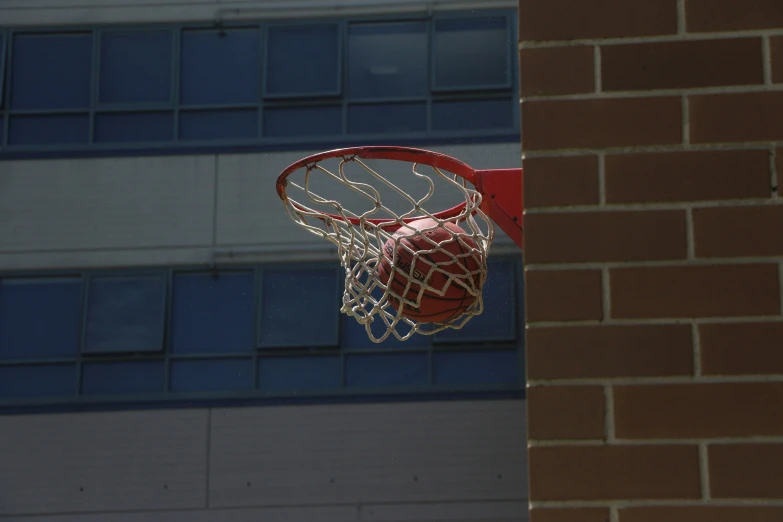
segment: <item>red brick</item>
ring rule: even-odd
[[[605,91],[668,89],[757,84],[764,83],[761,38],[679,41],[604,46],[601,51],[602,77],[602,86]]]
[[[519,50],[520,82],[521,96],[539,96],[564,94],[590,93],[595,91],[594,67],[593,60],[594,55],[592,46],[575,46],[571,47],[554,47],[527,49]]]
[[[712,498],[753,499],[780,499],[783,493],[783,444],[765,444],[731,444],[709,445],[708,450],[710,485]]]
[[[530,501],[543,501],[647,499],[695,499],[700,497],[698,451],[696,446],[678,445],[652,446],[601,445],[597,446],[534,446],[530,448]]]
[[[779,140],[783,139],[783,118],[779,118],[783,111],[783,92],[757,92],[753,93],[723,94],[694,96],[690,97],[689,111],[690,115],[690,135],[692,143],[766,141]]]
[[[678,144],[682,142],[681,113],[681,100],[675,97],[594,99],[590,100],[525,101],[522,106],[522,148],[526,150],[609,147]]]
[[[614,386],[615,433],[618,438],[637,439],[650,439],[740,437],[750,434],[757,435],[778,436],[783,435],[783,383],[704,383],[700,384],[681,384]]]
[[[750,264],[746,265],[684,266],[618,268],[610,270],[611,296],[611,316],[615,318],[659,318],[773,315],[780,313],[777,266],[773,264]]]
[[[690,326],[682,324],[664,325],[643,325],[536,327],[528,329],[526,342],[528,379],[535,380],[586,378],[643,377],[683,375],[693,375],[692,335]]]
[[[783,507],[761,506],[747,506],[679,506],[675,507],[663,506],[651,506],[623,508],[619,510],[619,522],[780,522],[783,518]]]
[[[690,32],[710,32],[775,28],[783,27],[783,6],[779,0],[744,0],[740,2],[736,0],[687,0],[685,4],[686,8],[686,30]]]
[[[527,263],[562,263],[685,259],[687,254],[685,210],[666,210],[662,211],[636,211],[582,212],[527,214],[526,219],[525,257]]]
[[[531,158],[523,160],[525,192],[525,205],[527,209],[539,207],[583,205],[594,205],[599,203],[598,160],[596,156],[573,156],[571,157],[549,157]]]
[[[568,40],[584,38],[604,38],[674,34],[677,30],[677,15],[676,0],[593,0],[589,3],[578,0],[520,0],[519,6],[520,40]]]
[[[770,37],[771,60],[772,64],[772,81],[775,83],[783,83],[783,36]]]
[[[698,151],[607,155],[605,161],[606,202],[611,203],[666,202],[744,199],[771,197],[768,151],[764,150],[729,150],[725,151]]]
[[[528,270],[525,277],[526,281],[526,317],[528,322],[555,321],[601,320],[602,316],[601,272],[596,270],[560,270],[552,271]]]
[[[527,393],[528,436],[531,440],[551,439],[604,439],[605,398],[602,386],[535,386],[528,388]]]
[[[731,207],[703,208],[693,210],[695,253],[697,257],[733,257],[774,256],[783,255],[783,235],[780,231],[783,227],[783,204],[770,205]]]
[[[702,324],[699,328],[702,373],[706,375],[779,374],[783,373],[783,323],[775,322],[755,322],[748,323]]]
[[[530,510],[530,522],[610,522],[610,513],[608,508],[534,508]]]

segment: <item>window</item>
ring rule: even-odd
[[[446,331],[433,336],[415,335],[405,343],[391,337],[382,343],[372,343],[361,324],[339,312],[343,278],[334,263],[295,264],[239,267],[208,272],[174,268],[133,273],[118,271],[0,277],[0,413],[5,406],[62,404],[66,406],[130,402],[135,403],[186,400],[276,398],[293,397],[332,400],[336,397],[465,392],[476,393],[512,391],[520,394],[524,388],[521,324],[521,267],[520,258],[493,258],[484,292],[486,310],[459,331]],[[382,324],[370,325],[376,335],[381,333]]]
[[[338,316],[340,304],[337,271],[333,269],[297,270],[272,269],[265,270],[262,276],[261,305],[259,327],[260,346],[269,348],[297,346],[338,346]]]
[[[185,30],[182,34],[180,103],[187,106],[202,105],[257,104],[260,98],[260,30],[256,28],[240,28],[223,30]]]
[[[42,110],[89,109],[91,96],[92,38],[91,33],[64,33],[62,34],[17,34],[14,39],[11,66],[11,110]]]
[[[227,23],[220,27],[189,24],[166,27],[151,24],[124,27],[106,26],[86,30],[14,29],[0,33],[0,158],[59,157],[137,153],[162,150],[201,152],[246,147],[276,149],[293,145],[313,149],[370,144],[415,145],[424,140],[483,139],[519,141],[515,38],[516,13],[506,10],[467,10],[432,14],[414,13],[383,17],[336,17],[325,21],[264,20]]]
[[[348,84],[349,96],[353,99],[360,98],[401,98],[426,96],[428,90],[427,73],[428,68],[427,47],[427,23],[418,21],[399,23],[366,23],[352,24],[349,28]]]
[[[90,278],[88,289],[86,327],[83,351],[87,353],[112,353],[157,352],[163,349],[163,329],[165,298],[165,279],[161,276],[97,276]]]
[[[0,360],[47,359],[73,358],[79,351],[82,285],[81,278],[25,278],[0,280]]]
[[[340,59],[340,39],[339,26],[335,24],[311,24],[309,25],[285,25],[269,27],[267,34],[266,87],[266,95],[277,97],[293,97],[327,95],[339,95],[341,74]]]
[[[239,273],[205,274],[201,273],[191,274],[184,273],[175,275],[173,282],[173,301],[171,327],[171,347],[173,353],[199,353],[203,354],[232,353],[248,353],[255,349],[254,334],[254,272],[241,272]]]
[[[439,90],[456,90],[496,88],[509,86],[511,82],[508,21],[506,17],[465,17],[440,19],[435,21],[434,30],[433,55],[434,65],[432,70],[434,87]]]
[[[172,90],[173,36],[169,30],[138,30],[134,31],[108,31],[101,34],[100,59],[99,102],[103,104],[123,104],[166,103],[171,101]]]

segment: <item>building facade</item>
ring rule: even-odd
[[[280,170],[316,151],[355,145],[386,144],[414,146],[449,153],[480,169],[520,166],[516,4],[512,2],[278,2],[33,0],[0,4],[0,394],[0,521],[346,521],[523,520],[528,515],[524,378],[523,272],[520,252],[502,232],[492,246],[484,312],[460,332],[373,345],[356,322],[339,314],[342,277],[334,250],[290,222],[272,186]]]

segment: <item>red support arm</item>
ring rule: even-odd
[[[520,167],[516,169],[493,169],[476,171],[476,189],[483,194],[481,208],[522,250],[523,246],[523,204],[524,200],[523,187],[523,171]]]

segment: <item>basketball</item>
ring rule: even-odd
[[[425,230],[437,226],[439,222],[429,217],[408,223],[411,228],[401,227],[384,245],[377,271],[378,278],[390,291],[416,303],[423,284],[425,287],[418,307],[405,303],[401,314],[420,323],[444,323],[461,316],[478,298],[471,294],[465,286],[480,289],[481,277],[479,272],[482,262],[479,251],[473,239],[461,228],[455,224],[447,222],[431,230]],[[398,311],[402,302],[389,293],[390,304]],[[416,256],[415,265],[413,252],[432,250],[437,244],[440,251]],[[391,265],[397,250],[394,270]],[[431,289],[443,291],[442,296]],[[410,286],[405,294],[409,281]],[[456,281],[464,282],[464,286]],[[458,241],[455,236],[461,236]]]

